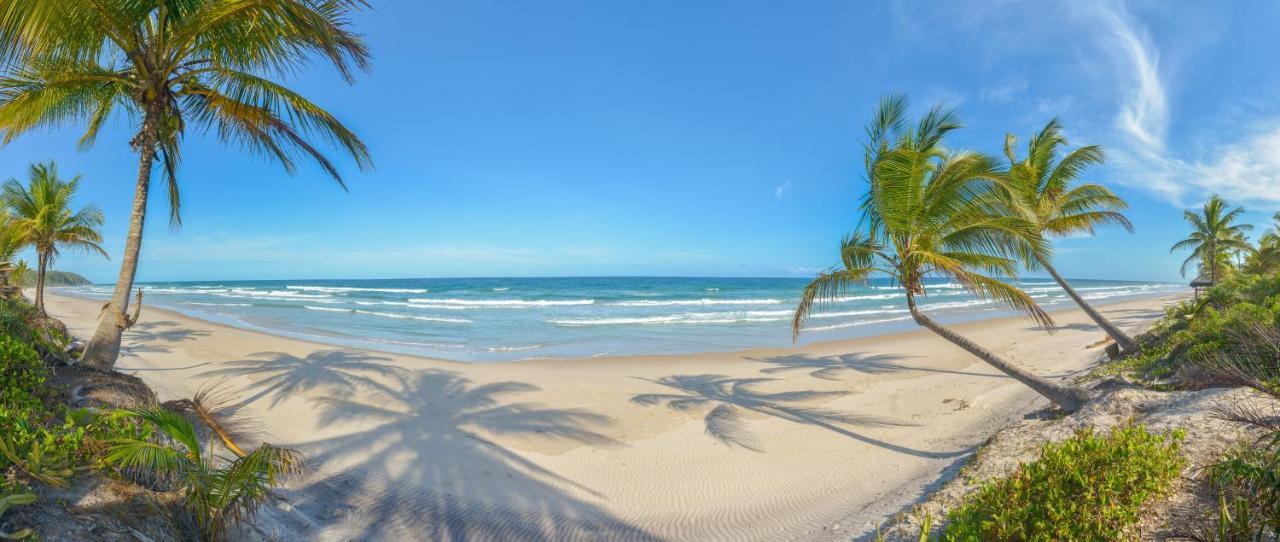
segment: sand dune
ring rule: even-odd
[[[341,348],[232,328],[147,306],[140,323],[128,332],[118,369],[143,377],[164,399],[189,396],[200,386],[221,380],[238,392],[244,412],[254,417],[269,441],[301,448],[314,463],[314,471],[287,491],[292,509],[265,513],[262,528],[282,536],[326,540],[579,540],[724,540],[845,539],[862,534],[951,473],[999,427],[1047,404],[1025,388],[928,333],[914,332],[777,350],[673,356],[528,361],[500,364],[469,364]],[[1063,329],[1050,336],[1022,320],[1000,319],[957,326],[975,340],[1042,373],[1064,377],[1084,371],[1100,353],[1087,347],[1103,336],[1078,310],[1055,314]],[[48,310],[81,336],[90,334],[101,303],[50,294]],[[1147,324],[1170,298],[1113,303],[1103,310],[1131,330]]]

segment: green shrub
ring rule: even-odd
[[[25,414],[40,410],[47,395],[45,383],[49,370],[32,347],[9,335],[0,334],[0,409],[18,412]]]
[[[1273,433],[1269,439],[1255,443],[1241,443],[1206,471],[1211,485],[1218,491],[1219,505],[1208,524],[1192,534],[1194,538],[1221,542],[1251,540],[1280,540],[1280,433]]]
[[[1221,357],[1251,346],[1248,337],[1241,334],[1241,330],[1280,328],[1280,276],[1239,273],[1209,290],[1199,302],[1188,302],[1171,307],[1164,318],[1155,324],[1140,340],[1141,347],[1137,353],[1104,366],[1097,374],[1126,374],[1141,380],[1162,380],[1179,373],[1187,365]],[[1195,386],[1198,382],[1181,382],[1178,384]]]
[[[23,492],[13,492],[4,490],[0,490],[0,520],[11,507],[31,504],[37,499],[35,494]],[[30,538],[35,534],[31,529],[27,528],[12,532],[6,532],[0,531],[0,540],[21,540]]]
[[[1124,426],[1104,435],[1089,429],[1078,431],[1070,440],[1044,445],[1040,459],[1022,466],[1011,476],[988,483],[949,514],[943,539],[951,541],[1020,540],[1037,541],[1104,541],[1133,538],[1132,528],[1144,503],[1165,493],[1184,465],[1179,449],[1183,434],[1179,431],[1166,435],[1151,434],[1141,426]]]

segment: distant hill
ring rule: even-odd
[[[46,276],[46,286],[77,286],[94,284],[90,280],[78,274],[72,272],[60,271],[49,271]],[[30,270],[23,278],[22,283],[24,287],[32,287],[35,285],[36,273]]]

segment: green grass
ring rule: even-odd
[[[1280,433],[1273,433],[1270,438],[1258,443],[1241,443],[1205,472],[1219,496],[1219,507],[1210,527],[1201,530],[1197,537],[1204,540],[1222,541],[1251,540],[1280,540]]]
[[[1142,426],[1119,427],[1106,435],[1083,429],[1065,441],[1044,445],[1040,459],[1022,466],[1011,476],[990,482],[949,514],[943,538],[950,541],[1022,540],[1031,541],[1105,541],[1136,538],[1133,530],[1143,506],[1166,492],[1185,464],[1179,452],[1183,433],[1152,434]]]

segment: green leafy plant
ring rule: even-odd
[[[283,481],[283,477],[301,472],[301,456],[293,450],[264,444],[249,452],[232,453],[237,457],[229,461],[220,461],[209,448],[211,443],[201,438],[194,424],[180,413],[163,408],[132,411],[121,411],[116,415],[142,422],[145,428],[139,436],[114,440],[106,458],[109,463],[125,469],[140,469],[169,477],[184,495],[183,512],[194,527],[195,535],[205,540],[222,540],[229,528],[252,516],[269,497],[271,489]]]
[[[950,541],[1018,540],[1037,541],[1106,541],[1136,538],[1132,530],[1143,504],[1165,493],[1181,471],[1185,461],[1178,452],[1184,435],[1179,431],[1168,434],[1152,434],[1141,426],[1127,425],[1102,435],[1091,429],[1081,430],[1065,441],[1044,445],[1040,459],[1022,466],[1011,476],[990,482],[949,514],[943,539]]]
[[[0,408],[9,411],[27,414],[41,409],[46,392],[44,386],[49,370],[32,347],[9,335],[0,333]]]
[[[2,519],[6,512],[11,508],[16,506],[28,505],[36,501],[36,495],[31,493],[8,493],[0,497],[0,519]],[[7,540],[21,540],[30,538],[35,534],[29,527],[18,531],[10,532],[0,531],[0,539]]]

